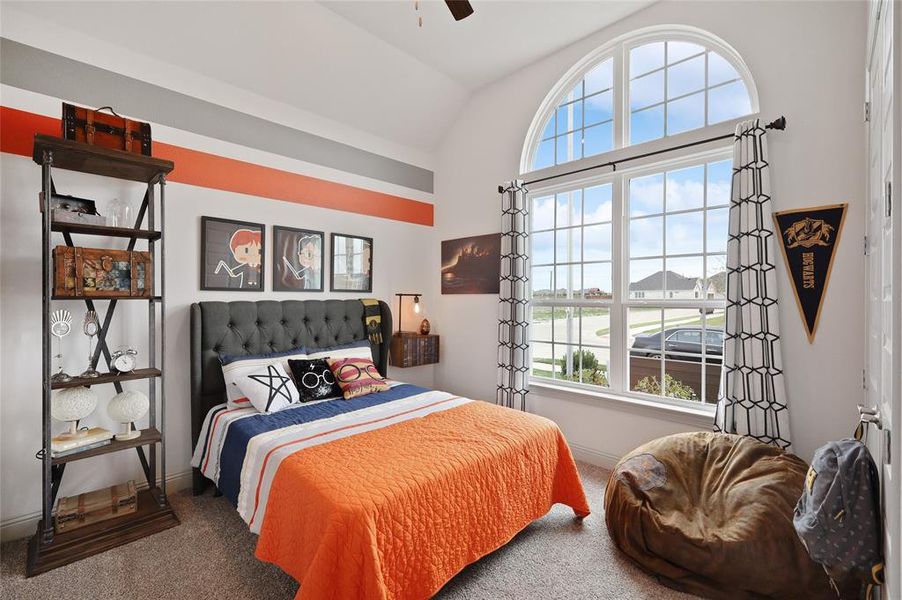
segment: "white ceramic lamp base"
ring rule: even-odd
[[[107,405],[107,412],[111,419],[124,425],[124,431],[115,436],[116,440],[122,441],[135,439],[141,435],[140,431],[133,430],[132,424],[148,412],[149,400],[146,395],[137,391],[129,390],[120,393],[113,397]]]
[[[125,441],[137,438],[141,435],[141,432],[133,429],[131,423],[124,423],[125,431],[114,436],[116,440],[121,441]]]

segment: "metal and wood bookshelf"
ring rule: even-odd
[[[164,218],[166,176],[175,165],[170,161],[39,134],[34,139],[33,160],[42,167],[42,264],[43,310],[42,331],[43,425],[41,458],[42,464],[42,517],[35,535],[30,541],[26,569],[28,576],[33,576],[180,524],[166,497],[164,372],[165,324]],[[148,366],[128,373],[106,372],[95,378],[76,377],[64,383],[51,383],[52,369],[50,322],[51,300],[84,302],[87,309],[96,311],[95,300],[109,300],[91,360],[94,368],[102,357],[111,372],[111,355],[106,339],[119,301],[141,300],[148,303]],[[77,386],[112,385],[117,393],[122,392],[122,381],[147,380],[150,405],[148,413],[149,425],[137,438],[125,441],[112,440],[111,444],[56,458],[51,455],[51,394],[53,390]],[[149,297],[53,297],[52,233],[61,233],[66,246],[75,246],[72,235],[127,239],[127,250],[134,250],[137,240],[146,240],[157,274]],[[136,512],[59,534],[54,533],[53,509],[67,464],[135,448],[148,486],[138,492],[138,508]],[[56,168],[146,184],[146,190],[133,228],[56,222],[52,221],[53,172]]]

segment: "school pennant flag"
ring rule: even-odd
[[[800,313],[807,332],[809,343],[813,342],[819,321],[820,314],[848,204],[839,204],[777,212],[773,215],[777,233]]]

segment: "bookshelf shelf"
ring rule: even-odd
[[[122,441],[114,439],[108,444],[103,446],[71,454],[61,457],[52,457],[51,462],[55,465],[62,464],[124,450],[152,444],[160,442],[162,438],[160,432],[155,428],[148,428],[141,430],[141,435],[131,440]]]

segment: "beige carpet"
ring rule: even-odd
[[[225,498],[215,498],[209,493],[195,498],[185,491],[172,495],[171,501],[183,524],[156,535],[30,579],[24,577],[26,540],[11,542],[0,546],[0,582],[3,599],[179,599],[183,598],[290,599],[297,592],[297,584],[277,568],[254,559],[255,538]],[[609,472],[581,463],[580,468],[593,514],[578,524],[569,508],[557,506],[547,515],[529,526],[506,546],[465,569],[435,597],[442,600],[601,599],[648,599],[691,598],[663,587],[619,555],[608,538],[602,511],[604,484]]]

